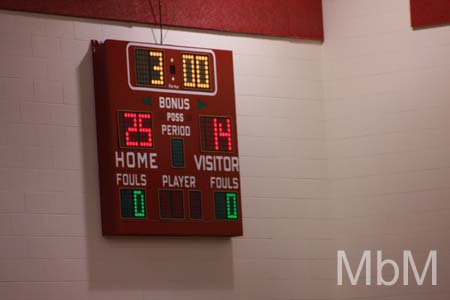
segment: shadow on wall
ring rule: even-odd
[[[92,54],[90,50],[84,57],[78,68],[78,78],[81,97],[81,123],[83,135],[82,141],[83,161],[82,172],[85,195],[85,213],[87,237],[87,268],[90,288],[109,289],[133,289],[137,288],[158,289],[229,289],[233,287],[233,262],[231,240],[223,238],[210,238],[188,237],[184,238],[170,237],[103,237],[101,233],[100,208],[97,156]]]

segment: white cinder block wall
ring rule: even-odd
[[[355,269],[363,250],[383,250],[385,258],[392,258],[402,266],[402,250],[412,250],[420,272],[424,265],[426,255],[433,249],[438,251],[438,287],[431,287],[430,276],[426,279],[424,287],[411,286],[379,287],[336,287],[336,298],[341,299],[394,299],[398,300],[425,299],[449,299],[450,259],[450,131],[450,26],[413,31],[411,27],[409,0],[323,0],[326,42],[323,47],[324,105],[329,179],[328,198],[333,205],[337,223],[335,236],[337,248],[346,250]],[[390,267],[386,267],[385,280],[391,279],[393,272]],[[376,269],[372,270],[372,278],[376,285]],[[410,272],[410,279],[415,279]]]
[[[243,194],[245,237],[230,240],[209,238],[103,238],[100,233],[100,220],[94,109],[94,93],[90,39],[119,39],[154,43],[160,31],[146,26],[34,14],[2,11],[0,15],[0,300],[105,299],[171,300],[184,299],[296,299],[327,298],[332,291],[331,277],[334,272],[332,235],[322,227],[331,219],[324,194],[326,161],[322,103],[321,44],[308,42],[181,30],[164,30],[164,43],[181,45],[234,50],[234,58]]]
[[[102,238],[100,228],[91,52],[88,45],[91,39],[117,39],[154,42],[160,31],[145,26],[25,13],[0,12],[0,300],[107,299],[169,300],[208,299],[324,299],[443,300],[449,297],[449,238],[447,231],[450,221],[450,88],[449,79],[450,27],[413,31],[409,26],[409,0],[324,0],[324,12],[326,41],[323,45],[311,42],[182,30],[164,30],[165,43],[234,50],[234,58],[243,194],[245,237],[232,239],[168,238]],[[421,268],[427,250],[439,250],[439,287],[431,288],[428,280],[425,287],[336,287],[336,249],[345,249],[354,265],[365,249],[384,250],[385,257],[400,260],[401,250],[412,249]]]

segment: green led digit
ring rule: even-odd
[[[145,198],[142,190],[134,190],[133,192],[133,196],[134,216],[136,217],[145,217]]]
[[[175,167],[184,167],[185,164],[184,159],[184,144],[183,139],[179,139],[173,138],[175,139],[171,139],[171,146],[172,166]]]
[[[227,218],[230,219],[236,219],[238,218],[237,205],[237,194],[235,193],[226,193],[227,212]]]

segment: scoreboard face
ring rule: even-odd
[[[239,165],[232,56],[231,51],[203,49],[108,40],[102,43],[93,40],[93,48],[99,166],[102,222],[103,235],[182,235],[235,236],[242,235],[242,222]]]

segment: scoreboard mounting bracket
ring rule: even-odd
[[[242,235],[242,217],[239,164],[232,51],[151,44],[112,40],[102,42],[92,41],[93,53],[101,211],[102,219],[102,231],[104,235],[169,235],[236,236]]]

